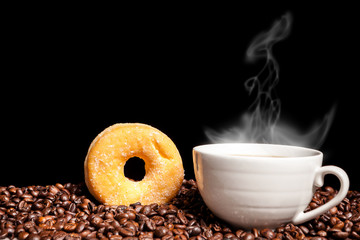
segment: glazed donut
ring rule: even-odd
[[[90,192],[100,203],[111,205],[128,205],[133,203],[140,202],[144,205],[154,203],[162,204],[167,202],[176,196],[181,186],[184,176],[184,172],[181,157],[174,143],[165,134],[154,128],[148,125],[137,123],[125,123],[123,124],[116,124],[107,128],[94,139],[90,146],[84,163],[85,181]],[[133,157],[138,157],[145,161],[145,177],[140,181],[135,181],[128,178],[124,175],[124,167],[127,160]]]

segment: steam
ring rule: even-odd
[[[266,58],[265,65],[257,75],[248,79],[245,83],[245,89],[252,95],[256,94],[255,100],[250,106],[247,112],[242,115],[239,122],[235,125],[219,131],[209,129],[205,129],[205,133],[209,140],[214,143],[231,142],[246,142],[267,143],[293,145],[319,148],[324,141],[329,130],[335,114],[336,106],[333,106],[331,110],[324,116],[323,120],[316,123],[305,132],[301,132],[295,127],[289,123],[280,120],[281,104],[280,100],[276,95],[275,88],[279,81],[279,67],[277,62],[272,53],[272,48],[274,44],[285,39],[289,35],[292,22],[292,17],[290,13],[286,13],[282,18],[274,23],[269,31],[261,33],[256,36],[248,48],[246,54],[246,60],[250,62],[254,62],[259,59]]]

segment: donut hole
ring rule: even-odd
[[[144,160],[138,157],[133,157],[128,159],[124,166],[124,176],[133,181],[140,181],[144,178],[146,173],[145,168],[145,164]]]

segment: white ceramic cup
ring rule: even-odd
[[[323,154],[319,151],[307,148],[293,146],[264,144],[227,143],[223,144],[211,144],[198,146],[193,149],[193,159],[195,175],[200,193],[205,203],[215,215],[234,226],[246,229],[259,228],[275,228],[284,223],[291,222],[295,224],[299,224],[315,218],[341,202],[347,194],[349,186],[349,180],[345,171],[335,166],[322,166]],[[310,202],[317,187],[322,187],[325,174],[334,174],[340,181],[340,189],[335,197],[324,205],[305,213],[304,211]]]

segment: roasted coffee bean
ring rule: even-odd
[[[141,213],[145,215],[147,215],[151,212],[151,208],[150,205],[146,205],[141,209]]]
[[[344,229],[342,229],[346,232],[350,232],[353,226],[353,222],[352,222],[348,220],[346,220],[345,223]]]
[[[360,222],[360,213],[356,213],[358,214],[353,215],[350,220],[355,223]],[[360,209],[359,210],[360,212]]]
[[[163,226],[159,226],[161,227],[156,227],[155,232],[154,231],[155,236],[160,237],[160,238],[166,235],[168,232],[169,231],[168,228],[167,228]]]
[[[262,229],[260,232],[261,236],[266,237],[264,238],[270,239],[274,238],[276,234],[270,229]]]
[[[45,222],[53,219],[55,217],[50,215],[49,215],[47,216],[43,216],[38,218],[38,223],[45,223]]]
[[[56,231],[53,236],[53,239],[56,240],[61,240],[65,239],[65,238],[67,235],[68,234],[62,231]]]
[[[353,231],[352,231],[350,235],[352,238],[356,239],[360,239],[360,233]]]
[[[236,234],[231,233],[227,233],[224,235],[224,239],[235,239],[238,238],[234,235]]]
[[[247,233],[241,238],[244,240],[254,240],[255,238],[255,236],[251,233]]]
[[[129,221],[125,223],[124,226],[126,228],[127,228],[131,229],[135,231],[139,230],[137,229],[138,227],[138,223],[131,221]]]
[[[348,232],[336,231],[338,232],[334,232],[333,231],[332,236],[340,239],[344,239],[348,237],[349,236],[349,232]]]
[[[156,215],[151,218],[157,226],[163,225],[165,220],[163,217]]]
[[[118,230],[121,235],[125,237],[131,237],[135,236],[135,230],[130,228],[124,228],[120,227]]]
[[[188,222],[188,220],[185,215],[183,211],[182,210],[178,210],[177,212],[177,216],[182,224],[187,224]]]
[[[319,221],[318,221],[315,226],[316,230],[325,230],[326,228],[326,226],[323,222]]]
[[[29,235],[30,234],[24,231],[23,231],[19,233],[18,236],[19,240],[25,240]]]
[[[0,239],[3,239],[7,237],[8,235],[8,229],[6,228],[4,228],[0,230]]]
[[[163,215],[167,214],[167,209],[162,207],[163,208],[159,208],[158,212],[160,216],[165,216]]]
[[[76,204],[75,203],[71,203],[69,206],[68,210],[71,212],[75,212],[76,210]]]
[[[128,219],[131,220],[135,220],[136,218],[136,214],[132,211],[127,211]]]
[[[0,203],[1,205],[5,205],[6,203],[10,201],[9,197],[5,195],[0,195]]]
[[[95,231],[94,231],[90,233],[86,236],[86,239],[97,239],[96,236],[97,236],[97,232]]]
[[[63,229],[67,232],[72,232],[76,229],[77,225],[76,223],[69,222],[65,224],[64,225]]]
[[[181,234],[182,235],[176,235],[174,238],[174,240],[184,240],[188,239],[185,235]]]
[[[178,235],[179,235],[184,233],[184,230],[182,229],[176,228],[172,230],[173,234]]]
[[[33,209],[36,210],[41,210],[45,207],[44,206],[43,204],[39,202],[35,202],[34,204],[33,202]]]
[[[77,225],[75,229],[76,232],[79,233],[83,231],[86,225],[84,221],[80,221]]]
[[[58,220],[54,225],[55,230],[57,230],[58,231],[63,229],[65,224],[65,222],[63,221]]]
[[[302,232],[306,235],[309,233],[309,230],[306,226],[302,225],[299,227]]]
[[[344,222],[340,221],[339,221],[332,227],[335,229],[337,229],[342,230],[345,225]]]
[[[327,236],[327,232],[323,230],[321,230],[317,232],[317,235],[322,237],[326,237]]]
[[[114,219],[114,214],[111,212],[107,212],[105,215],[105,219]]]
[[[327,240],[327,238],[319,236],[315,236],[317,237],[312,237],[311,240]]]
[[[336,206],[334,207],[329,210],[329,212],[331,215],[335,215],[338,211],[337,207]]]
[[[360,222],[356,222],[358,223],[354,223],[352,229],[352,230],[360,233]]]
[[[110,240],[119,240],[123,239],[123,237],[119,235],[112,235],[110,238]]]
[[[95,226],[99,226],[99,225],[103,220],[103,219],[97,216],[96,216],[92,219],[91,223]]]
[[[64,201],[68,201],[69,199],[69,195],[67,193],[63,193],[60,197],[60,200],[64,202]]]
[[[28,235],[27,239],[30,240],[40,240],[41,239],[40,235],[35,233],[30,233],[32,234]]]
[[[148,230],[153,231],[156,229],[156,225],[154,221],[150,219],[147,219],[145,222],[146,225]]]
[[[334,239],[360,239],[360,192],[354,191],[349,191],[347,196],[339,205],[332,208],[324,214],[306,223],[296,226],[292,224],[286,224],[273,230],[267,229],[254,229],[250,232],[240,229],[233,229],[218,219],[211,213],[202,200],[194,180],[184,180],[178,195],[168,204],[155,204],[144,205],[137,203],[126,206],[112,206],[95,203],[82,194],[85,185],[69,184],[58,184],[50,186],[33,186],[18,188],[14,186],[0,187],[0,235],[9,238],[28,239],[30,235],[36,239],[38,235],[42,239],[106,239],[149,239],[153,238],[172,239],[257,239],[323,239],[327,238]],[[306,211],[316,208],[331,200],[338,193],[333,188],[325,187],[316,191],[313,198]]]
[[[188,226],[186,229],[186,230],[189,234],[191,236],[196,236],[200,234],[201,232],[201,228],[197,226],[193,226],[195,225],[191,226]]]

